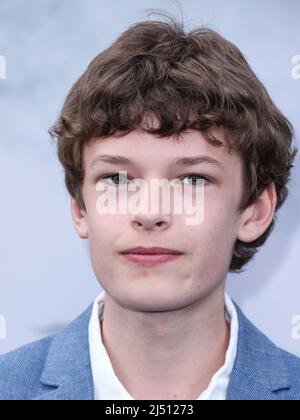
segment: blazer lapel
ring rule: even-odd
[[[79,370],[77,371],[76,376],[71,377],[65,382],[58,386],[54,386],[49,392],[46,392],[34,399],[39,400],[94,400],[93,389],[93,385],[92,380],[90,376],[90,369],[86,368],[81,371]]]
[[[239,333],[237,354],[231,377],[227,395],[227,400],[274,400],[278,399],[278,391],[290,388],[290,382],[288,372],[280,351],[272,342],[249,321],[235,302],[234,303],[238,313],[239,325]]]
[[[48,353],[44,369],[41,376],[41,382],[45,391],[38,396],[36,400],[94,400],[93,382],[90,362],[88,332],[88,326],[92,310],[92,304],[86,311],[68,326],[56,335],[54,337]]]

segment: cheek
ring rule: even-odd
[[[116,216],[108,215],[101,215],[95,214],[89,218],[89,244],[90,256],[93,268],[94,271],[98,279],[109,278],[112,276],[113,265],[112,262],[112,252],[115,248],[114,245],[116,236],[118,235],[119,225],[116,220]]]
[[[90,242],[94,243],[97,245],[105,244],[112,235],[113,228],[117,228],[118,224],[116,220],[118,216],[111,214],[106,214],[102,212],[107,208],[105,206],[104,208],[105,202],[103,204],[103,195],[96,191],[96,186],[90,186],[90,185],[85,188],[85,197],[87,209],[87,221],[89,228],[89,236]]]
[[[90,241],[97,246],[109,248],[111,243],[115,242],[115,237],[118,233],[120,231],[121,223],[117,215],[104,215],[94,214],[88,219],[89,229],[90,234],[89,237]]]
[[[204,225],[207,230],[211,232],[211,236],[216,238],[223,242],[224,240],[226,241],[234,235],[236,219],[235,210],[231,202],[224,200],[223,199],[221,203],[208,203],[205,215]]]
[[[232,249],[236,240],[235,225],[236,223],[234,210],[231,204],[228,204],[225,200],[220,203],[207,200],[205,205],[204,222],[197,228],[193,234],[199,238],[197,241],[198,255],[203,255],[204,259],[208,262],[210,266],[217,263],[218,260],[221,265],[224,263],[227,264],[228,260],[231,260]]]
[[[233,188],[229,189],[225,189],[216,191],[212,189],[206,191],[204,198],[204,225],[206,225],[208,229],[218,230],[221,232],[229,232],[233,229],[236,222],[237,212],[237,205],[238,207],[236,190]]]

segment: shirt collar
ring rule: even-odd
[[[94,387],[95,400],[135,400],[127,391],[119,380],[115,373],[108,354],[102,340],[100,320],[102,320],[105,297],[105,291],[102,291],[100,295],[95,299],[89,324],[89,346],[91,367]],[[227,293],[225,293],[225,317],[230,323],[230,338],[224,364],[213,376],[207,388],[199,396],[196,400],[225,400],[232,370],[236,359],[238,339],[239,325],[237,312],[233,302]]]

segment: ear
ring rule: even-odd
[[[80,209],[78,205],[76,200],[73,198],[71,198],[71,211],[73,223],[76,230],[79,236],[83,239],[88,239],[88,226],[86,218],[86,213],[85,211]]]
[[[259,238],[262,234],[263,235],[270,225],[273,219],[276,207],[277,202],[277,198],[276,189],[274,182],[267,186],[255,203],[246,209],[242,215],[239,229],[238,234],[238,239],[243,242],[247,243],[252,242]]]

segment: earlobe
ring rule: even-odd
[[[268,228],[271,224],[273,219],[276,207],[277,201],[277,197],[275,184],[272,183],[267,186],[258,199],[255,203],[247,208],[242,215],[241,218],[238,234],[237,236],[240,241],[247,243],[253,242],[263,235]]]
[[[76,200],[73,198],[71,198],[71,211],[73,223],[76,230],[81,239],[88,239],[88,226],[86,218],[86,213],[85,211],[80,209],[78,205]]]

